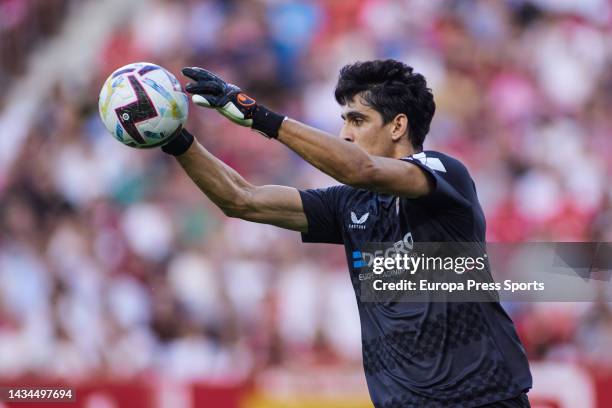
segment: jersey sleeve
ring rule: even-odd
[[[472,198],[473,182],[464,166],[457,161],[451,160],[444,160],[444,158],[427,156],[425,152],[401,159],[415,165],[422,169],[433,182],[433,190],[426,196],[418,199],[434,207],[439,208],[450,209],[455,208],[459,209],[472,207]]]
[[[302,201],[303,209],[308,222],[308,231],[302,234],[302,241],[308,243],[323,243],[342,244],[343,242],[340,226],[340,220],[339,203],[341,199],[341,186],[335,186],[327,188],[302,190],[299,191]]]

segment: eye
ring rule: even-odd
[[[352,121],[353,125],[357,127],[361,126],[363,123],[364,122],[362,118],[353,118]]]

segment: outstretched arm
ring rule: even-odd
[[[355,144],[334,136],[291,119],[285,119],[279,129],[278,140],[294,151],[307,161],[317,168],[344,184],[373,191],[414,198],[428,194],[430,187],[429,180],[422,170],[415,165],[399,160],[371,155]]]
[[[189,176],[205,195],[219,207],[226,215],[255,222],[270,224],[284,228],[303,232],[307,232],[307,220],[303,211],[301,199],[297,189],[289,187],[274,185],[255,186],[246,181],[243,177],[209,152],[195,140],[185,152],[177,156],[177,160]]]

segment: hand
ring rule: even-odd
[[[253,122],[252,118],[254,109],[256,108],[256,101],[242,92],[240,88],[232,84],[226,82],[214,74],[204,69],[196,67],[187,67],[182,70],[183,74],[196,82],[187,85],[185,90],[193,95],[191,100],[197,105],[209,108],[214,108],[233,122],[246,127],[251,127]]]
[[[202,68],[194,67],[187,67],[182,70],[183,75],[195,81],[184,87],[187,92],[193,94],[192,101],[199,106],[215,109],[233,122],[239,125],[252,128],[270,138],[276,138],[280,127],[285,117],[277,114],[260,105],[252,98],[247,95],[237,86],[226,82],[213,73]]]

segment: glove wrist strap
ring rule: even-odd
[[[252,129],[262,133],[265,137],[277,139],[278,135],[278,132],[285,118],[285,116],[276,113],[268,109],[262,105],[258,105],[252,116],[253,123],[252,124]]]
[[[175,156],[181,155],[187,151],[194,141],[194,136],[187,131],[186,129],[182,128],[178,133],[171,141],[161,147],[162,151],[168,154]]]

